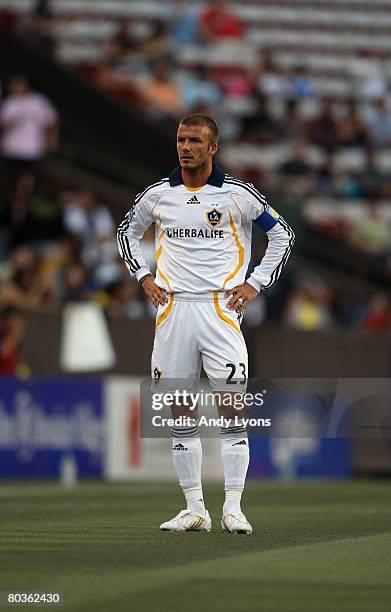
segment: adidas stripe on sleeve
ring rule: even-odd
[[[279,214],[272,208],[268,204],[265,196],[258,191],[251,183],[244,183],[236,179],[229,177],[225,181],[240,186],[245,193],[248,206],[245,212],[245,218],[252,221],[266,232],[268,239],[268,245],[264,256],[260,264],[256,266],[252,274],[246,281],[258,291],[269,288],[274,284],[279,277],[289,257],[294,243],[295,237],[293,230]]]
[[[126,264],[131,275],[136,277],[139,280],[151,272],[151,271],[144,258],[140,246],[140,241],[146,231],[154,221],[151,212],[157,197],[152,197],[158,188],[166,183],[168,179],[164,179],[148,187],[144,191],[137,195],[134,202],[120,224],[117,231],[117,241],[120,254]]]

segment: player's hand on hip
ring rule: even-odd
[[[250,284],[244,283],[243,285],[239,285],[225,292],[225,297],[232,296],[230,300],[227,305],[228,309],[238,311],[242,311],[248,303],[257,297],[258,293]]]
[[[155,284],[155,278],[151,275],[146,278],[142,283],[142,286],[147,296],[151,301],[157,308],[159,304],[163,306],[168,302],[168,299],[165,291],[163,290]]]

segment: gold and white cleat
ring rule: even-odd
[[[225,532],[239,534],[252,534],[252,527],[248,521],[243,513],[236,515],[228,514],[222,517],[221,524],[222,528]]]
[[[199,515],[189,510],[182,510],[175,517],[168,521],[161,524],[160,526],[160,530],[165,531],[179,532],[188,531],[203,531],[210,532],[211,528],[211,520],[207,509],[204,516]]]

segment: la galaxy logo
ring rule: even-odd
[[[218,211],[215,208],[210,211],[206,213],[207,221],[212,227],[214,227],[220,224],[222,219],[222,213]]]
[[[162,372],[156,367],[155,368],[153,371],[153,378],[156,385],[161,379],[162,377]]]

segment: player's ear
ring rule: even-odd
[[[209,151],[212,156],[214,156],[216,153],[218,149],[218,143],[212,143],[209,147]]]

